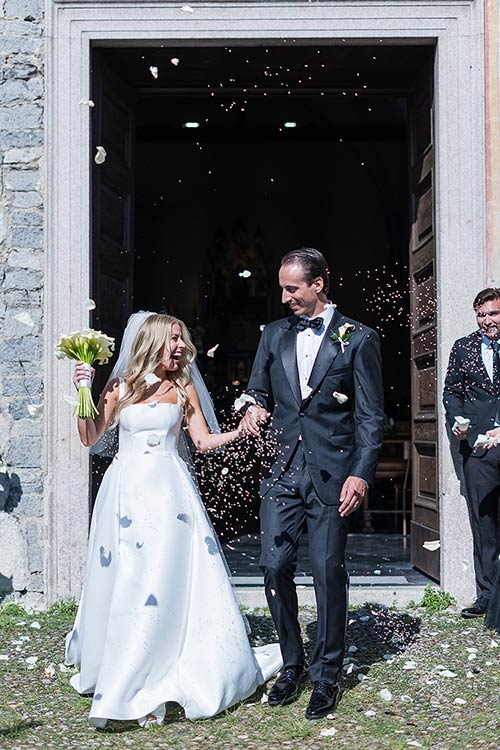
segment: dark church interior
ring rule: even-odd
[[[191,329],[199,355],[199,362],[223,425],[235,420],[232,403],[245,387],[263,324],[289,313],[280,302],[277,272],[281,255],[297,247],[312,246],[322,250],[332,270],[330,298],[346,314],[376,329],[382,337],[388,450],[408,452],[410,424],[410,357],[408,257],[409,250],[408,95],[430,52],[428,47],[306,46],[290,45],[277,47],[167,47],[98,49],[98,55],[130,90],[135,112],[135,237],[133,309],[165,310],[183,319]],[[259,460],[243,449],[202,460],[202,489],[218,532],[227,539],[258,529],[256,480]],[[382,476],[370,494],[370,507],[352,519],[352,531],[403,532],[402,516],[391,513],[405,490],[411,507],[410,488],[397,479]],[[230,511],[228,507],[236,494],[239,498]],[[217,345],[213,358],[206,353]]]

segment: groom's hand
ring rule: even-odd
[[[340,503],[339,512],[342,517],[348,516],[360,507],[366,494],[366,483],[362,478],[350,476],[344,482],[340,496]]]
[[[264,408],[258,405],[251,405],[248,409],[241,421],[240,426],[243,435],[252,435],[256,437],[260,435],[260,424],[266,422],[270,415]]]

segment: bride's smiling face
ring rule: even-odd
[[[180,360],[187,344],[183,341],[180,327],[178,323],[174,323],[172,326],[172,333],[169,343],[164,346],[160,363],[159,368],[166,372],[179,370]]]

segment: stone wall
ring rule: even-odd
[[[43,527],[42,412],[43,388],[42,384],[43,226],[43,197],[41,191],[41,173],[43,169],[43,102],[44,90],[43,67],[43,0],[0,0],[0,480],[0,599],[7,595],[22,596],[27,605],[36,605],[41,601],[43,588]]]

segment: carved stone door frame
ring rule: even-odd
[[[49,0],[47,7],[46,58],[47,75],[46,96],[46,260],[45,331],[46,358],[45,453],[46,593],[48,601],[80,593],[86,553],[88,524],[89,464],[87,452],[80,445],[69,409],[62,398],[70,381],[70,371],[52,357],[53,345],[58,333],[86,324],[82,303],[90,289],[90,146],[91,110],[79,100],[89,98],[91,45],[156,46],[166,42],[177,45],[298,44],[436,44],[435,87],[437,281],[439,358],[437,378],[440,390],[447,356],[453,340],[471,329],[470,301],[486,279],[484,84],[484,34],[483,3],[478,0],[439,1],[367,0],[313,3],[292,1],[190,2],[191,12],[182,11],[182,2],[75,0]],[[441,502],[441,584],[461,600],[472,593],[471,551],[467,514],[451,458],[442,412],[439,416],[439,490]]]

